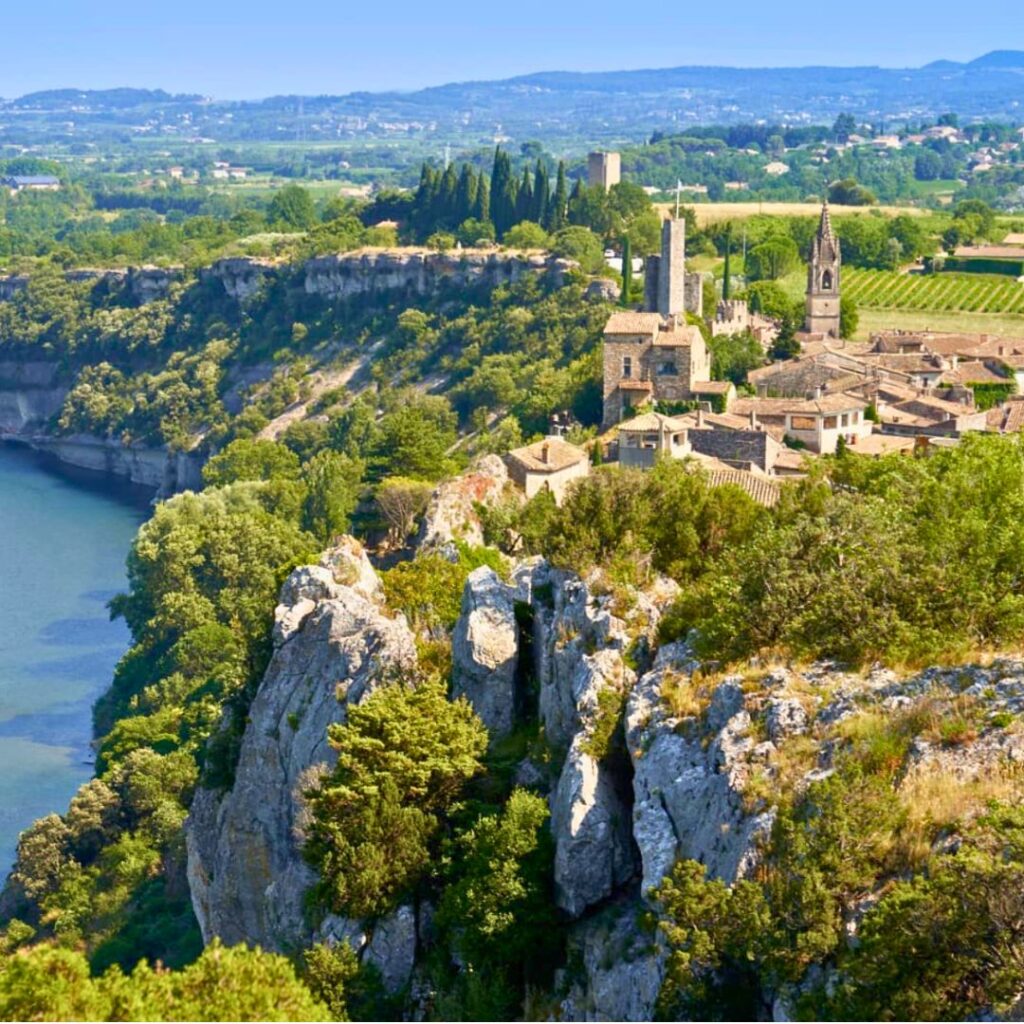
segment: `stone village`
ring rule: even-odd
[[[661,251],[644,262],[644,308],[614,310],[604,327],[602,436],[596,441],[601,459],[632,468],[649,469],[659,457],[686,459],[706,472],[711,484],[736,483],[765,506],[778,502],[780,480],[805,475],[807,459],[844,449],[876,457],[891,452],[907,453],[953,444],[967,431],[1015,432],[1024,426],[1024,395],[1013,394],[987,411],[976,407],[974,389],[978,384],[1024,386],[1024,339],[930,332],[879,331],[865,343],[843,339],[840,332],[841,248],[825,201],[808,260],[804,331],[798,333],[800,355],[750,371],[742,396],[730,381],[712,380],[711,359],[702,329],[702,275],[686,269],[685,220],[669,218],[662,224]],[[559,502],[572,481],[588,474],[594,454],[555,434],[506,454],[510,478],[530,497],[547,487]],[[712,337],[749,331],[767,352],[778,333],[774,324],[739,300],[720,301],[704,322]],[[615,154],[591,154],[591,179],[606,186],[618,180]]]

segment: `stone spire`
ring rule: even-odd
[[[840,242],[832,227],[827,196],[823,202],[818,229],[812,241],[808,271],[806,328],[808,332],[840,337],[840,279],[841,259]]]
[[[839,260],[839,241],[832,228],[828,199],[824,197],[818,229],[814,241],[814,253],[820,260],[827,261]]]

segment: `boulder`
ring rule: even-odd
[[[488,729],[492,739],[507,735],[513,729],[516,710],[516,675],[519,651],[519,631],[515,611],[516,589],[502,582],[492,568],[481,566],[469,575],[463,592],[461,612],[452,637],[453,689],[455,694],[466,696]]]

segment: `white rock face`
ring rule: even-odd
[[[514,726],[516,706],[516,674],[519,646],[519,630],[515,613],[516,589],[501,581],[492,568],[481,566],[469,575],[463,593],[461,613],[452,638],[453,686],[454,694],[466,696],[485,725],[492,739],[508,735]]]
[[[707,714],[707,725],[714,735],[706,748],[696,722],[683,722],[673,717],[660,696],[667,672],[690,670],[685,649],[678,647],[656,661],[656,667],[639,679],[628,699],[626,713],[626,739],[634,769],[633,835],[642,856],[642,893],[647,894],[660,883],[680,856],[704,863],[711,875],[730,882],[749,873],[756,863],[758,840],[769,832],[773,819],[772,811],[750,815],[743,809],[742,790],[750,769],[746,756],[754,746],[749,734],[750,716],[743,706],[743,692],[734,681],[724,681],[714,693]],[[673,666],[672,656],[681,659]]]
[[[573,742],[551,800],[551,828],[556,844],[554,871],[557,904],[572,917],[578,917],[589,907],[603,900],[632,877],[636,867],[631,835],[627,796],[615,785],[619,781],[612,770],[585,751],[585,734],[579,733]]]
[[[570,958],[582,963],[582,979],[577,980],[561,1003],[559,1019],[566,1021],[643,1021],[652,1019],[664,975],[665,961],[664,953],[638,925],[639,906],[633,901],[604,911],[575,925],[570,933],[569,944]]]
[[[227,945],[244,940],[271,949],[288,950],[313,939],[304,911],[304,893],[316,878],[301,856],[302,791],[336,759],[327,741],[328,725],[345,720],[345,707],[362,700],[393,673],[405,671],[415,665],[415,642],[403,617],[391,618],[354,587],[338,585],[324,565],[297,569],[282,588],[282,596],[296,602],[278,608],[278,645],[251,707],[232,788],[222,794],[204,788],[197,791],[186,827],[189,879],[194,909],[206,942],[218,935]]]

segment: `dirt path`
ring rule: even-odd
[[[289,426],[306,418],[308,408],[315,403],[320,396],[330,390],[348,385],[353,379],[367,367],[380,346],[381,342],[376,342],[359,357],[339,369],[317,370],[311,373],[307,379],[310,385],[309,393],[306,398],[290,406],[263,428],[258,435],[259,439],[276,440],[287,430]]]

